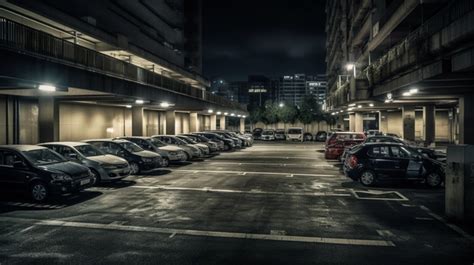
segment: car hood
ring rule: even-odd
[[[85,174],[88,173],[88,168],[77,163],[68,161],[69,162],[64,162],[39,166],[37,167],[47,171],[55,173],[64,173],[74,178],[75,177],[81,177]]]
[[[168,146],[159,147],[158,149],[160,150],[172,152],[180,151],[184,150],[181,148],[176,146],[166,145]]]
[[[196,146],[204,148],[208,148],[208,146],[207,145],[198,143],[199,144],[195,144]]]
[[[126,163],[128,162],[124,159],[117,156],[106,154],[108,155],[104,155],[88,157],[86,158],[102,164],[106,164],[117,165]]]
[[[159,157],[160,155],[154,152],[149,151],[145,150],[144,151],[134,152],[133,154],[143,157],[152,158]]]

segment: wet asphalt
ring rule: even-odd
[[[58,198],[43,204],[34,204],[23,198],[11,195],[1,196],[0,207],[0,264],[270,264],[474,264],[474,243],[472,235],[445,221],[442,216],[444,189],[426,189],[422,184],[402,183],[388,183],[368,189],[342,175],[339,162],[325,160],[321,143],[258,142],[252,147],[240,151],[224,153],[191,163],[180,164],[139,176],[131,176],[118,183],[100,185],[74,196]]]

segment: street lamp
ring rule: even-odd
[[[355,78],[356,76],[356,67],[355,63],[350,63],[350,62],[346,64],[346,67],[347,71],[353,71],[353,74]]]
[[[279,107],[281,108],[285,106],[284,103],[279,103]]]

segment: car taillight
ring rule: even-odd
[[[351,169],[355,168],[358,164],[358,159],[355,155],[351,155],[348,159],[348,165]]]

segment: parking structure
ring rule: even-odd
[[[468,227],[459,227],[446,222],[441,216],[444,195],[443,188],[428,189],[424,185],[393,183],[367,188],[342,175],[340,161],[324,159],[324,144],[312,142],[261,142],[239,151],[221,153],[198,162],[176,164],[146,174],[130,176],[119,182],[102,184],[76,195],[57,199],[41,204],[3,195],[0,206],[0,263],[5,264],[45,264],[58,263],[77,264],[92,263],[115,264],[143,263],[184,264],[335,264],[471,264],[474,259],[473,238]]]

